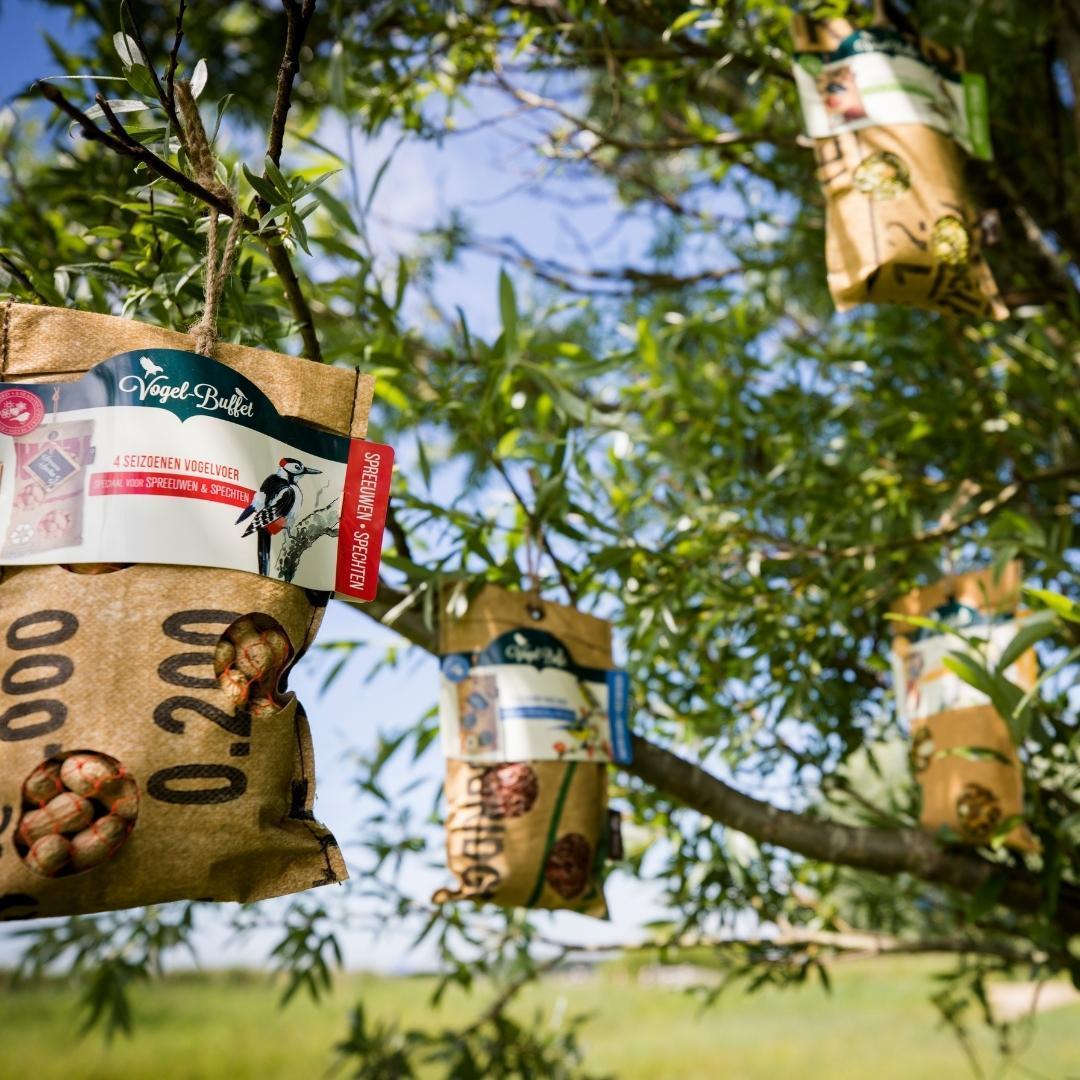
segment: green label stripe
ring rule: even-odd
[[[898,80],[892,82],[876,84],[866,87],[858,87],[859,93],[864,97],[879,93],[895,92],[899,91],[914,96],[924,97],[933,101],[938,101],[938,95],[921,84],[909,81]]]
[[[545,881],[546,864],[556,841],[559,824],[574,774],[579,763],[571,761],[568,765],[557,795],[536,882],[530,895],[524,906],[529,909],[536,904],[542,892]]]
[[[985,78],[981,75],[966,72],[963,76],[963,86],[965,98],[965,109],[968,125],[968,130],[973,156],[983,160],[992,160],[993,154],[989,129],[988,101]]]

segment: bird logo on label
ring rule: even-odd
[[[242,537],[247,537],[254,531],[257,535],[258,573],[269,577],[271,537],[284,530],[288,536],[297,522],[303,502],[303,493],[299,485],[300,476],[321,474],[322,470],[311,467],[294,458],[281,458],[277,469],[262,482],[252,501],[237,518],[236,524],[249,520]]]

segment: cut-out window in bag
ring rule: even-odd
[[[53,878],[86,872],[117,857],[135,826],[139,810],[139,789],[135,780],[119,761],[107,754],[91,751],[78,751],[49,758],[34,769],[22,784],[22,809],[15,833],[15,849],[27,867],[41,876]]]
[[[1023,821],[1023,777],[1021,764],[1007,724],[984,693],[969,684],[944,663],[950,653],[963,653],[978,645],[981,661],[993,666],[1024,625],[1024,612],[1019,609],[1021,569],[1014,561],[996,578],[990,570],[956,575],[903,597],[893,608],[896,615],[931,620],[935,626],[895,621],[892,660],[898,711],[911,732],[911,766],[922,792],[921,824],[931,830],[946,829],[966,843],[985,843],[993,839],[999,826],[1012,822],[1002,841],[1020,851],[1038,851],[1038,842]],[[1037,677],[1036,656],[1031,649],[1016,659],[1003,675],[1025,691],[1035,685]]]
[[[598,916],[607,915],[601,884],[604,863],[617,849],[617,826],[607,812],[607,761],[629,761],[629,737],[626,721],[628,691],[625,672],[611,670],[611,625],[566,607],[487,585],[460,614],[446,611],[453,589],[444,590],[440,631],[442,662],[440,721],[446,764],[446,823],[448,868],[457,878],[456,887],[438,891],[435,902],[467,898],[512,907],[564,908]]]

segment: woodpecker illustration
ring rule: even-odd
[[[306,466],[297,459],[282,458],[276,471],[265,479],[251,502],[237,518],[236,525],[251,518],[242,536],[246,537],[254,531],[257,535],[258,571],[265,576],[269,576],[271,537],[283,529],[289,533],[296,522],[303,502],[303,494],[298,483],[300,476],[320,474],[321,470]]]

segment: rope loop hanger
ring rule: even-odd
[[[199,183],[229,204],[231,219],[223,250],[219,257],[217,238],[219,211],[215,205],[208,208],[207,241],[204,281],[204,303],[201,317],[190,329],[197,352],[211,357],[217,342],[219,310],[225,285],[234,268],[242,229],[242,215],[233,191],[217,178],[215,159],[189,81],[177,81],[175,91],[183,128],[182,137],[191,166]]]

